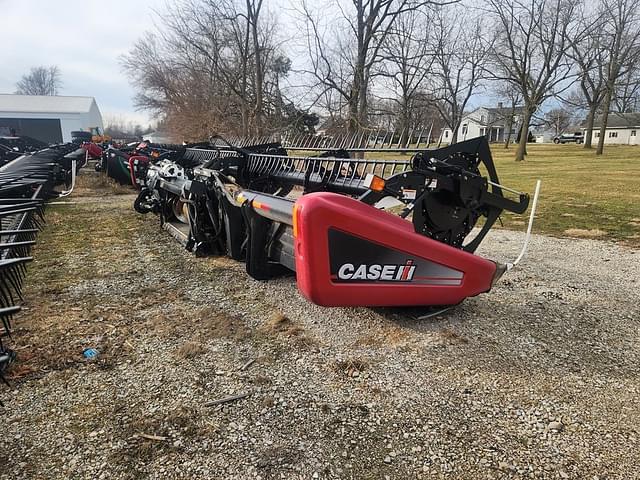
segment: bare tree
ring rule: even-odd
[[[16,85],[16,93],[23,95],[57,95],[62,84],[60,71],[57,66],[39,66],[31,69],[29,74],[23,75]]]
[[[246,15],[249,31],[250,29],[253,46],[253,51],[255,68],[253,68],[255,85],[255,104],[254,115],[256,126],[256,133],[261,136],[263,132],[263,100],[264,78],[263,45],[260,40],[259,22],[261,9],[262,9],[263,0],[246,0]]]
[[[405,0],[335,0],[331,5],[323,4],[321,13],[312,11],[307,0],[303,4],[303,13],[306,31],[307,47],[309,52],[311,68],[307,71],[315,80],[315,86],[320,89],[319,95],[323,95],[326,90],[334,90],[339,93],[347,109],[349,131],[354,131],[367,124],[368,99],[373,67],[380,59],[381,49],[396,21],[402,14],[433,3],[432,1]],[[332,33],[327,36],[327,19],[332,25]],[[333,10],[339,12],[338,18],[330,18]],[[320,17],[324,18],[325,22],[320,21]]]
[[[486,77],[491,42],[485,41],[486,32],[480,16],[472,17],[464,13],[463,7],[455,6],[439,7],[435,14],[432,41],[434,58],[433,67],[429,75],[430,87],[436,106],[445,123],[452,131],[452,144],[457,142],[458,131],[468,102]]]
[[[558,107],[550,110],[546,113],[543,119],[545,125],[555,131],[555,137],[566,131],[567,128],[572,125],[573,117],[569,111],[562,107]]]
[[[386,42],[381,49],[381,62],[379,75],[383,78],[383,84],[392,95],[383,98],[390,107],[391,113],[396,119],[395,126],[401,133],[399,142],[403,144],[411,129],[421,122],[422,118],[419,111],[425,105],[417,105],[425,87],[425,78],[429,73],[435,57],[429,51],[430,44],[424,38],[429,28],[429,19],[428,12],[413,10],[399,17],[394,26],[390,31]]]
[[[504,121],[506,133],[504,148],[508,149],[511,142],[512,132],[517,125],[517,117],[521,109],[522,97],[521,91],[512,84],[508,82],[500,82],[495,90],[499,99],[501,104],[506,104],[507,106],[503,108],[500,119]]]
[[[493,58],[493,78],[510,83],[520,90],[523,100],[522,124],[520,138],[515,159],[521,162],[525,157],[530,123],[532,116],[546,99],[561,92],[568,87],[573,63],[566,54],[572,33],[571,29],[574,23],[574,11],[578,3],[574,0],[513,0],[508,2],[501,0],[489,0],[490,14],[495,18],[497,34]]]
[[[607,54],[605,66],[605,92],[602,107],[602,115],[596,155],[603,155],[605,136],[609,113],[615,93],[616,88],[621,80],[640,58],[640,0],[601,0],[600,8],[602,21],[600,34],[607,47]]]
[[[584,148],[592,149],[592,133],[596,114],[604,98],[606,75],[605,69],[606,59],[608,55],[606,43],[601,36],[602,18],[598,10],[584,11],[581,16],[576,34],[572,40],[568,55],[575,61],[578,68],[579,93],[573,91],[569,98],[564,101],[571,105],[586,109],[587,113],[585,128]]]
[[[139,92],[136,101],[138,107],[155,111],[166,116],[169,128],[179,137],[194,139],[207,138],[211,133],[262,134],[265,130],[286,123],[288,114],[299,116],[297,109],[288,104],[280,88],[280,81],[288,72],[290,64],[276,40],[276,28],[261,0],[180,0],[159,17],[163,27],[154,35],[147,35],[136,43],[129,54],[122,58],[122,64]]]
[[[615,91],[613,102],[616,110],[619,113],[626,113],[637,112],[640,104],[640,70],[635,64],[633,67],[628,69],[627,73],[621,76]]]

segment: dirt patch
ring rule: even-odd
[[[369,367],[369,362],[361,358],[345,358],[347,359],[338,360],[331,363],[331,369],[336,373],[350,377],[357,377]]]
[[[195,341],[187,341],[180,346],[175,352],[176,357],[180,359],[189,359],[195,357],[204,353],[206,349],[202,343]]]
[[[197,330],[203,337],[226,338],[237,340],[246,340],[252,336],[254,332],[242,317],[228,313],[215,307],[204,307],[196,313],[197,323]]]
[[[587,238],[597,238],[607,236],[608,234],[607,232],[599,229],[584,229],[572,228],[564,231],[564,234],[574,237]]]
[[[263,327],[262,332],[269,335],[275,335],[284,337],[292,341],[299,346],[310,347],[318,344],[317,342],[313,337],[300,323],[295,322],[279,311],[275,311],[271,315]]]
[[[404,344],[410,337],[409,333],[404,329],[398,326],[391,324],[382,326],[376,333],[369,333],[358,338],[354,345],[357,347],[395,347]]]
[[[440,332],[441,338],[446,342],[453,345],[460,344],[465,344],[469,342],[469,340],[463,336],[458,332],[451,328],[443,328]]]

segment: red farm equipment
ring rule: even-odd
[[[494,262],[473,253],[504,210],[520,214],[528,210],[529,196],[500,185],[487,140],[481,137],[438,149],[383,148],[388,151],[412,155],[400,160],[351,159],[352,153],[369,154],[383,149],[360,147],[358,143],[318,144],[308,141],[294,145],[262,140],[227,142],[217,136],[207,145],[169,148],[161,158],[130,165],[136,182],[142,187],[134,207],[139,213],[156,212],[165,228],[196,254],[225,255],[245,263],[249,276],[264,281],[287,270],[295,272],[299,291],[313,303],[326,306],[438,306],[458,304],[465,298],[489,291],[502,274],[513,265]],[[304,156],[289,156],[289,151],[306,151]]]

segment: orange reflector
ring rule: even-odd
[[[294,203],[292,217],[292,225],[294,239],[298,234],[298,215],[299,205],[296,203]]]
[[[384,190],[385,186],[385,180],[382,178],[375,175],[374,175],[370,183],[369,188],[372,190],[380,192]]]
[[[264,210],[270,210],[270,208],[268,205],[254,200],[251,205],[255,208],[261,209]]]

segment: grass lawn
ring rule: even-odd
[[[524,162],[514,162],[515,146],[507,150],[502,146],[494,146],[492,151],[501,183],[507,186],[533,193],[536,178],[543,180],[536,222],[534,226],[536,231],[555,235],[605,238],[619,241],[640,247],[640,146],[605,146],[605,155],[597,157],[593,150],[586,150],[580,145],[533,145],[528,146],[528,156]],[[502,220],[506,228],[522,229],[527,217],[505,213]]]

